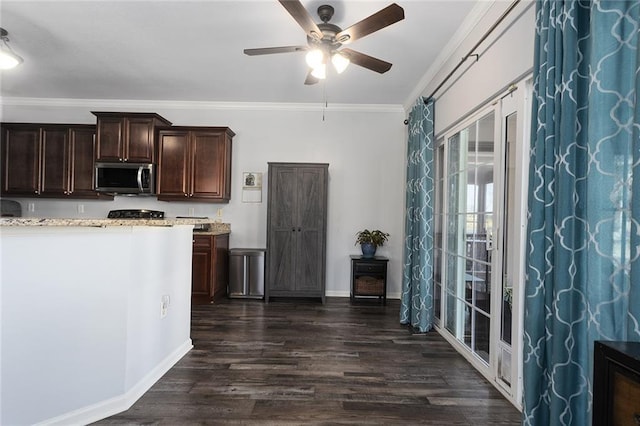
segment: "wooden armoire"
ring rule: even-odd
[[[272,297],[320,298],[324,304],[325,296],[326,232],[327,219],[328,163],[278,163],[270,162],[268,172],[267,255],[265,283],[265,301]]]

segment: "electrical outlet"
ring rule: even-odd
[[[77,211],[79,214],[83,214],[85,212],[84,208],[84,204],[78,204],[77,207]]]
[[[160,318],[164,318],[167,315],[170,304],[170,296],[168,295],[163,295],[161,299],[160,310]]]
[[[31,212],[35,212],[35,204],[31,202],[29,203],[28,204],[28,211]]]
[[[217,210],[217,217],[221,218],[223,215],[223,210],[224,209],[220,208],[218,209]]]
[[[194,208],[192,207],[191,206],[188,210],[188,216],[194,216]]]

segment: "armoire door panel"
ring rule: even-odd
[[[318,214],[324,209],[323,205],[325,200],[323,186],[323,170],[311,170],[301,169],[298,190],[298,194],[299,226],[303,229],[318,229],[322,227],[323,221],[323,216]]]
[[[271,235],[271,241],[268,258],[269,266],[273,278],[272,285],[272,289],[277,290],[290,290],[294,288],[295,282],[295,255],[297,248],[297,232],[287,229],[281,229],[279,230],[272,230]]]
[[[321,288],[321,281],[322,276],[320,268],[322,263],[317,260],[322,258],[322,254],[319,250],[323,247],[321,232],[317,231],[306,230],[299,233],[299,249],[297,253],[296,290],[311,291]]]
[[[270,214],[271,225],[276,229],[283,227],[288,227],[293,228],[298,226],[298,222],[295,207],[295,203],[297,195],[295,189],[296,189],[295,170],[278,170],[275,176],[275,180],[271,186],[272,190],[270,193],[272,200]]]

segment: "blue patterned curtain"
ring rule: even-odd
[[[408,127],[409,131],[408,140],[406,198],[405,238],[400,320],[401,324],[408,324],[421,333],[429,331],[433,325],[433,227],[433,191],[434,105],[432,100],[425,104],[423,98],[419,98],[410,113]]]
[[[573,1],[539,0],[537,4],[532,140],[529,176],[529,217],[524,339],[524,425],[591,425],[592,404],[593,340],[640,340],[640,177],[633,179],[640,164],[640,112],[637,95],[640,84],[640,59],[638,52],[640,1]]]

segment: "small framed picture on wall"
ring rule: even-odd
[[[243,172],[243,189],[262,189],[262,172]]]

